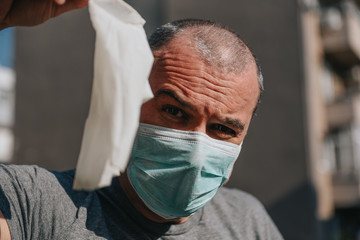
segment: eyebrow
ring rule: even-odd
[[[187,107],[193,110],[193,111],[197,111],[195,107],[188,103],[182,100],[176,93],[171,90],[165,89],[160,89],[154,94],[156,98],[157,97],[161,95],[166,95],[172,98],[176,101],[181,105],[185,107]],[[223,118],[225,119],[220,119],[221,122],[225,124],[230,125],[242,131],[244,130],[245,126],[241,121],[237,119],[233,119],[228,117]]]
[[[160,89],[155,93],[155,97],[157,97],[161,95],[166,95],[171,97],[181,105],[185,107],[187,107],[193,110],[194,111],[196,111],[196,109],[190,104],[182,100],[176,93],[171,90],[165,89]]]
[[[242,131],[244,130],[245,126],[242,122],[237,119],[232,119],[227,117],[222,121],[225,123],[229,125],[231,125],[241,130]]]

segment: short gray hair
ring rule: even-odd
[[[160,49],[165,46],[179,33],[184,32],[185,28],[190,33],[194,40],[196,49],[199,53],[201,58],[208,63],[216,67],[220,70],[227,72],[239,72],[249,65],[249,63],[255,63],[257,68],[257,76],[261,96],[264,90],[263,77],[260,66],[254,54],[244,41],[241,39],[239,35],[227,27],[213,21],[197,19],[184,19],[168,23],[156,29],[149,39],[149,43],[152,50],[155,51]]]

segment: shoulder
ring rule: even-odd
[[[222,217],[232,218],[235,217],[240,223],[243,219],[247,219],[248,222],[250,217],[254,221],[258,221],[258,219],[268,215],[262,203],[256,198],[252,195],[243,191],[236,189],[232,189],[221,187],[217,193],[211,203],[215,211],[220,213]]]
[[[252,195],[243,191],[236,189],[231,189],[223,187],[222,188],[221,187],[213,200],[219,204],[222,204],[229,208],[234,208],[243,211],[261,211],[265,210],[261,202],[256,198]]]
[[[3,188],[12,187],[19,188],[24,191],[37,189],[41,190],[45,189],[48,191],[60,186],[61,184],[65,188],[71,187],[73,180],[73,171],[58,172],[50,171],[40,167],[34,165],[30,166],[24,165],[6,165],[0,164],[0,185]]]
[[[16,200],[19,201],[29,199],[25,202],[37,204],[47,200],[47,204],[52,203],[58,203],[62,200],[64,204],[68,203],[78,205],[90,194],[88,192],[80,191],[75,191],[72,189],[74,178],[75,170],[71,170],[60,172],[48,170],[34,165],[29,166],[27,165],[6,165],[0,164],[0,193],[10,199],[15,198],[21,198]]]
[[[74,176],[74,170],[59,172],[50,171],[40,167],[34,166],[0,165],[0,208],[7,220],[12,235],[16,239],[21,239],[30,233],[36,239],[53,239],[61,234],[62,229],[67,228],[75,221],[78,208],[90,193],[71,190]]]
[[[247,239],[282,239],[281,235],[268,214],[261,202],[249,193],[236,189],[230,189],[222,187],[218,192],[210,203],[209,205],[207,214],[213,219],[217,219],[217,222],[221,221],[225,223],[226,228],[232,228],[232,231],[239,232],[239,236],[246,236]]]
[[[10,165],[0,164],[0,171],[1,175],[0,177],[10,178],[14,178],[18,176],[21,177],[28,177],[32,175],[37,175],[37,173],[40,169],[40,172],[48,171],[46,170],[34,165]]]
[[[34,179],[38,178],[40,179],[44,178],[48,178],[58,172],[45,169],[35,165],[10,165],[0,164],[0,171],[1,175],[0,177],[11,178],[29,179],[30,178]],[[61,173],[70,177],[74,175],[73,174],[74,170],[70,170],[68,171],[61,172]]]

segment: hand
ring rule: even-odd
[[[0,0],[0,30],[7,27],[14,26],[31,26],[36,25],[42,23],[51,18],[59,15],[63,13],[71,10],[80,8],[84,7],[88,4],[88,0]]]

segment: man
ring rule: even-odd
[[[155,97],[144,104],[141,109],[140,124],[127,170],[118,178],[114,178],[110,187],[91,192],[73,191],[72,186],[74,171],[60,172],[52,172],[33,166],[0,166],[0,208],[3,214],[0,218],[0,239],[36,239],[283,239],[259,202],[251,196],[240,191],[221,188],[231,175],[232,167],[239,153],[263,88],[261,72],[252,53],[236,34],[216,23],[200,20],[181,20],[162,26],[150,38],[150,43],[155,59],[149,82]],[[66,10],[85,5],[82,1],[65,2],[58,0],[54,3],[45,0],[35,8],[50,9],[48,13],[55,13],[33,21],[24,21],[24,14],[12,12],[21,1],[14,2],[9,13],[1,16],[18,16],[2,22],[3,27],[20,24],[30,25],[39,23]]]

